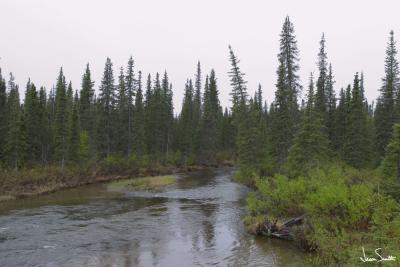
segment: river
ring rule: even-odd
[[[36,266],[181,266],[304,266],[304,254],[289,242],[255,237],[246,233],[242,220],[245,213],[244,200],[248,192],[247,188],[231,181],[232,169],[217,169],[180,175],[177,183],[161,192],[131,192],[121,193],[108,191],[106,185],[102,184],[91,185],[31,198],[0,203],[0,266],[11,267]]]

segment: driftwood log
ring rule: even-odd
[[[282,239],[287,240],[293,240],[294,236],[291,230],[292,227],[295,226],[301,225],[303,224],[305,220],[305,216],[304,215],[297,217],[288,220],[280,224],[277,223],[277,221],[272,222],[268,221],[268,220],[258,226],[258,234],[265,235],[270,237]]]

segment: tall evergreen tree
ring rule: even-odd
[[[24,105],[24,110],[25,118],[24,118],[26,133],[29,138],[27,140],[27,157],[29,162],[33,164],[37,162],[41,157],[41,127],[40,123],[41,117],[41,112],[39,104],[39,99],[38,92],[34,84],[29,80],[27,84],[26,89]]]
[[[39,119],[38,119],[40,143],[40,157],[42,164],[46,164],[48,162],[49,158],[50,148],[52,144],[51,139],[51,128],[48,111],[48,105],[47,100],[46,89],[43,87],[41,87],[39,93]]]
[[[14,76],[10,72],[9,89],[9,94],[7,104],[8,124],[7,130],[7,134],[4,151],[6,163],[11,166],[17,170],[24,165],[27,155],[27,149],[25,125],[23,112],[20,107],[19,90],[17,85],[15,85]]]
[[[325,89],[326,96],[327,102],[327,106],[326,123],[325,123],[327,130],[331,149],[334,149],[335,129],[335,121],[336,101],[337,101],[334,89],[334,83],[335,83],[332,70],[332,66],[333,65],[329,64],[328,74],[327,77]]]
[[[128,156],[130,156],[132,152],[133,148],[134,136],[133,130],[134,126],[134,108],[133,103],[135,95],[135,89],[136,91],[135,85],[136,83],[134,71],[134,61],[132,57],[133,56],[131,56],[128,62],[128,64],[125,77],[126,102],[127,124],[127,152]]]
[[[244,117],[246,118],[241,121],[238,127],[237,131],[236,144],[240,167],[241,165],[242,170],[259,170],[261,166],[260,165],[263,159],[263,152],[264,154],[262,143],[262,134],[259,123],[259,111],[253,99],[250,99],[249,102],[248,107],[245,111]]]
[[[359,78],[357,72],[354,79],[353,87],[351,93],[351,98],[349,106],[348,115],[346,122],[345,138],[343,148],[343,155],[346,162],[356,168],[366,167],[370,164],[371,160],[371,144],[367,134],[366,133],[368,132],[367,117],[363,104],[363,101],[359,84]]]
[[[203,164],[215,164],[216,160],[216,154],[220,146],[220,139],[221,129],[219,125],[221,121],[221,108],[218,96],[218,92],[216,79],[214,70],[212,70],[210,74],[209,79],[207,79],[207,86],[205,87],[203,99],[204,99],[203,110],[203,114],[201,118],[198,135],[199,141],[199,146],[197,154],[197,161]],[[194,103],[194,110],[196,107],[196,103]]]
[[[248,96],[246,85],[247,82],[244,79],[244,73],[240,69],[239,64],[240,62],[235,55],[230,45],[229,48],[230,60],[231,66],[231,70],[229,71],[230,83],[232,87],[232,90],[230,94],[232,98],[232,115],[234,120],[234,124],[238,127],[244,117],[243,117],[246,112]]]
[[[94,117],[93,119],[94,89],[94,82],[92,81],[90,69],[87,63],[85,72],[82,78],[82,87],[80,92],[79,105],[79,113],[81,129],[93,135],[94,127],[93,123]]]
[[[325,38],[323,33],[321,38],[320,45],[320,49],[318,55],[318,61],[317,63],[319,71],[319,76],[317,82],[317,89],[315,97],[315,110],[321,113],[324,123],[326,123],[328,107],[327,91],[326,89],[328,77],[328,70],[327,55],[325,45]]]
[[[137,156],[143,156],[145,152],[145,118],[143,100],[142,84],[141,71],[139,71],[138,76],[137,83],[137,87],[133,116],[133,147],[134,151]]]
[[[190,159],[192,155],[193,149],[193,127],[192,129],[193,123],[193,88],[192,81],[188,80],[185,86],[185,90],[182,108],[179,119],[180,133],[180,150],[183,155],[184,164],[186,165]]]
[[[385,148],[391,138],[392,128],[396,120],[395,111],[395,95],[399,89],[399,64],[397,58],[397,49],[393,31],[391,31],[386,51],[385,66],[385,76],[382,80],[383,84],[380,90],[380,95],[378,99],[375,114],[376,138],[376,148],[379,156],[383,156]]]
[[[144,103],[145,119],[145,125],[146,147],[146,151],[149,155],[152,149],[152,134],[151,136],[152,128],[151,111],[153,99],[152,82],[150,73],[148,75],[146,83],[146,90]]]
[[[300,174],[304,174],[311,169],[328,159],[328,147],[329,143],[325,127],[323,123],[322,114],[317,105],[318,91],[314,97],[314,83],[312,73],[310,77],[308,96],[306,108],[301,128],[295,138],[293,146],[290,148],[287,165],[290,174],[295,176]]]
[[[71,80],[68,84],[67,90],[66,93],[67,102],[66,107],[66,112],[68,113],[68,117],[72,111],[73,103],[74,94],[73,91],[72,84]]]
[[[271,135],[272,145],[271,143],[272,155],[279,165],[285,162],[296,131],[299,119],[299,112],[297,98],[301,90],[298,73],[299,67],[298,63],[299,52],[297,46],[297,42],[294,33],[294,28],[288,17],[286,17],[280,36],[280,51],[278,55],[279,66],[277,72],[278,79],[276,85],[277,89],[275,93],[274,111],[271,120]]]
[[[100,87],[99,100],[98,98],[99,106],[99,112],[98,117],[99,125],[98,129],[99,133],[99,141],[100,153],[108,157],[114,152],[115,139],[115,115],[116,97],[116,93],[111,59],[107,58],[103,75],[102,81]]]
[[[172,90],[172,86],[169,82],[168,73],[165,71],[162,81],[162,85],[161,106],[162,107],[161,114],[161,123],[163,135],[163,142],[162,151],[167,158],[169,153],[171,142],[172,136],[171,138],[172,132],[173,113]]]
[[[70,162],[72,162],[79,163],[81,159],[80,158],[80,137],[79,114],[79,102],[78,93],[76,90],[73,102],[72,110],[70,114],[68,129],[68,158]]]
[[[130,106],[129,101],[127,94],[125,78],[122,66],[120,70],[118,88],[118,92],[116,98],[116,102],[117,116],[116,120],[118,132],[118,137],[116,141],[116,150],[124,155],[130,155],[132,148],[132,141],[131,130],[130,114],[129,115],[130,109],[128,106]]]
[[[55,109],[53,129],[54,133],[54,159],[60,163],[62,168],[64,167],[67,151],[67,127],[68,123],[67,100],[65,76],[61,67],[56,86],[55,99]]]
[[[198,62],[197,66],[197,70],[195,76],[193,103],[193,127],[195,136],[194,137],[195,143],[194,145],[195,151],[198,151],[200,145],[197,141],[199,140],[199,136],[197,136],[199,131],[199,126],[202,114],[201,107],[202,107],[201,94],[201,69],[200,62]]]

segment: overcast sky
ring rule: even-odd
[[[394,29],[396,40],[400,32],[400,0],[371,1],[367,0],[306,1],[224,0],[115,0],[111,1],[91,0],[0,0],[0,24],[2,29],[0,33],[0,64],[4,75],[13,72],[19,85],[23,88],[29,76],[36,85],[43,85],[49,88],[55,83],[60,66],[62,66],[67,79],[72,81],[74,89],[80,89],[82,75],[86,64],[90,63],[97,90],[100,82],[106,57],[111,57],[116,75],[120,66],[125,66],[129,57],[133,56],[137,70],[142,70],[144,74],[168,71],[174,90],[175,113],[180,110],[185,80],[194,76],[197,60],[201,61],[204,74],[214,68],[216,72],[222,105],[229,105],[229,81],[227,75],[229,69],[228,48],[229,43],[241,61],[240,66],[246,74],[249,91],[253,93],[258,83],[262,84],[268,103],[273,100],[275,88],[279,35],[285,16],[289,15],[294,25],[300,51],[300,75],[304,87],[310,72],[316,71],[316,61],[321,34],[325,32],[328,57],[332,63],[336,82],[336,91],[352,82],[354,72],[363,71],[365,75],[366,90],[368,99],[375,98],[383,76],[385,49],[390,29]]]

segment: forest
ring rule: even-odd
[[[107,57],[102,78],[96,94],[89,63],[84,71],[81,86],[74,88],[60,69],[54,88],[38,87],[29,79],[23,89],[16,84],[12,72],[7,78],[0,72],[0,186],[3,196],[18,186],[29,186],[27,190],[43,184],[61,182],[70,186],[81,183],[76,177],[107,174],[136,173],[147,168],[159,173],[165,167],[186,168],[193,166],[213,167],[233,164],[237,169],[234,180],[255,189],[247,198],[248,215],[244,220],[248,228],[259,228],[267,222],[279,223],[288,218],[306,215],[307,222],[295,229],[294,236],[302,248],[314,255],[311,260],[315,264],[355,265],[360,263],[361,246],[368,248],[383,247],[385,255],[400,253],[400,115],[400,81],[396,42],[393,30],[389,33],[385,58],[382,65],[385,71],[378,97],[374,102],[365,98],[364,72],[354,73],[354,78],[345,89],[335,87],[334,66],[330,65],[324,33],[319,41],[320,47],[316,55],[317,71],[310,74],[306,86],[299,83],[300,56],[293,23],[286,16],[280,34],[276,73],[275,100],[264,99],[261,85],[250,96],[238,57],[230,46],[227,52],[230,63],[231,107],[223,109],[219,100],[218,80],[214,71],[203,73],[199,62],[194,68],[194,78],[186,81],[181,111],[173,110],[173,88],[167,72],[146,75],[139,70],[132,57],[115,73],[111,59]],[[19,97],[22,90],[24,94],[24,101]],[[301,99],[302,91],[306,97]]]

